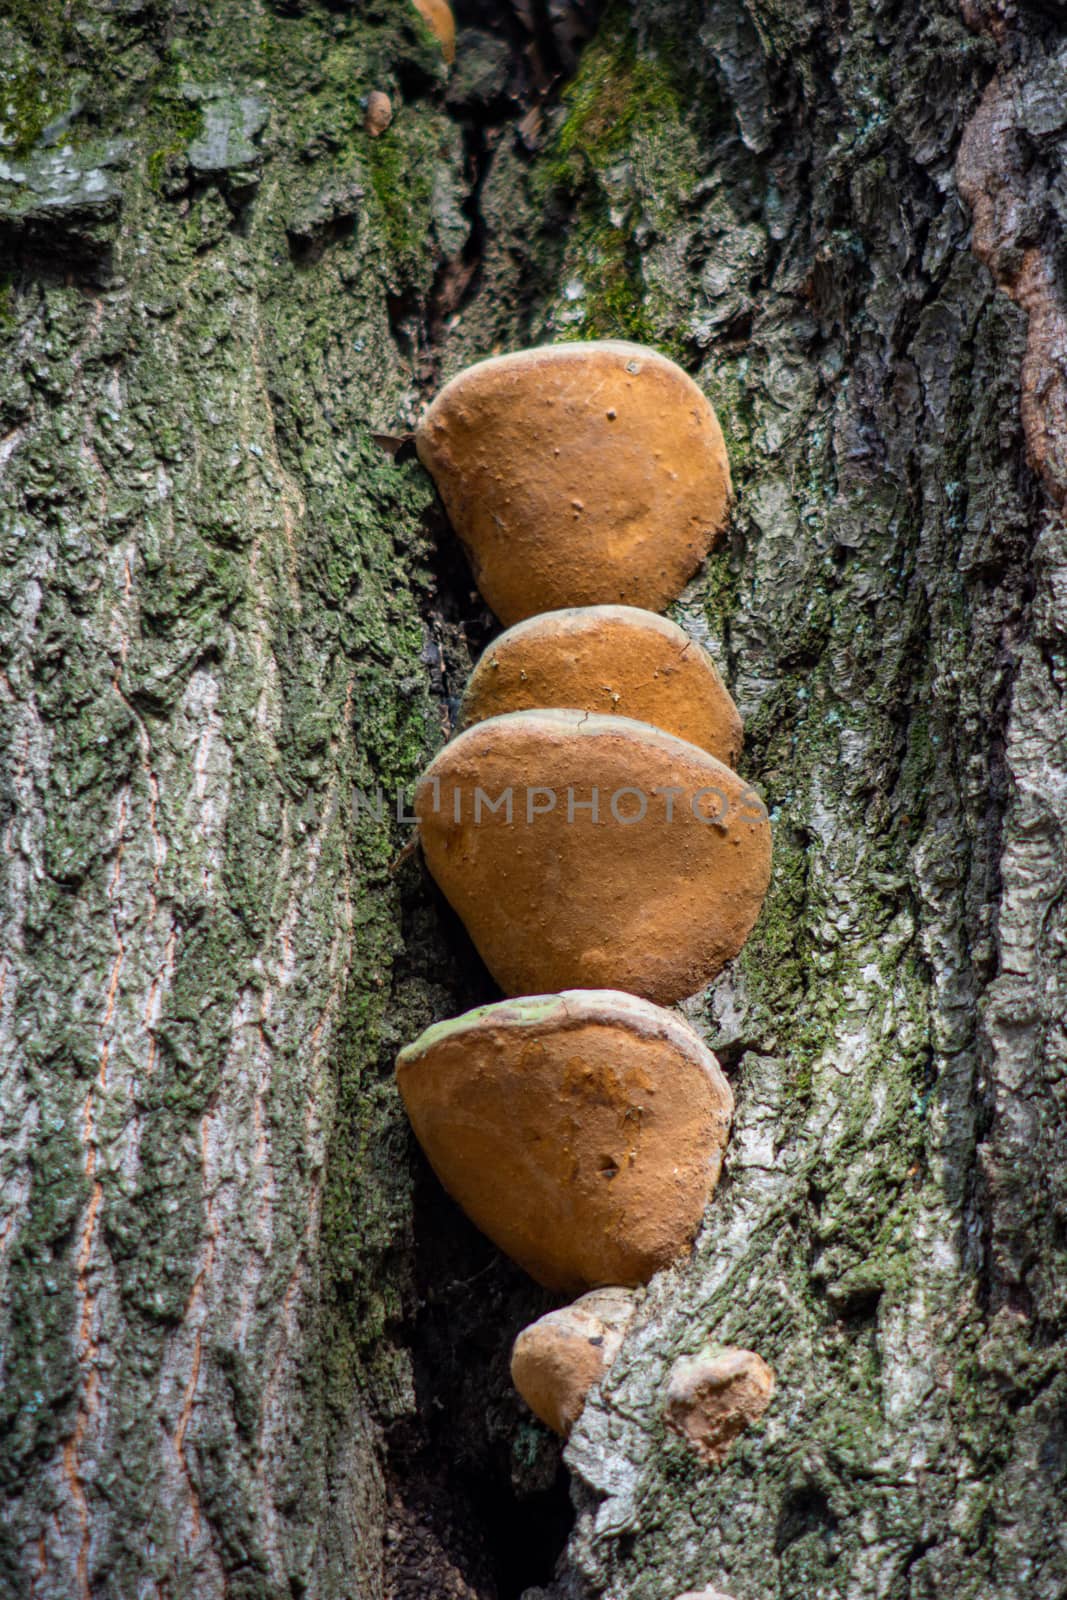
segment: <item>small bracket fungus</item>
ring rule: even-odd
[[[733,1095],[713,1055],[683,1019],[626,993],[575,991],[488,1005],[430,1028],[397,1057],[397,1082],[414,1131],[444,1188],[495,1243],[545,1286],[572,1293],[600,1285],[637,1286],[688,1249],[718,1178],[733,1110]]]
[[[364,128],[370,137],[377,138],[390,126],[393,114],[390,97],[384,91],[374,90],[368,96],[364,119]]]
[[[671,1371],[665,1406],[665,1419],[668,1426],[690,1444],[705,1464],[719,1466],[725,1460],[736,1438],[765,1412],[775,1391],[774,1371],[756,1353],[731,1346],[712,1346],[696,1356],[679,1360]]]
[[[527,709],[568,708],[626,717],[656,726],[703,749],[730,766],[735,766],[741,750],[743,728],[740,716],[709,655],[669,619],[635,607],[595,606],[549,612],[519,623],[496,640],[482,656],[467,685],[460,712],[461,725],[468,726],[497,715]]]
[[[590,1390],[600,1381],[613,1363],[635,1310],[635,1299],[630,1289],[606,1288],[590,1292],[568,1306],[546,1314],[519,1334],[512,1349],[511,1372],[513,1383],[533,1413],[555,1432],[567,1438],[583,1409]]]
[[[413,0],[413,4],[439,42],[445,62],[451,64],[455,57],[456,28],[453,12],[445,0]]]
[[[738,775],[702,749],[642,722],[567,710],[518,712],[477,723],[442,749],[416,787],[415,808],[427,867],[464,923],[492,975],[507,994],[518,995],[577,987],[623,989],[667,1005],[699,990],[738,953],[755,922],[769,882],[772,837],[765,807]]]
[[[466,549],[481,593],[505,625],[563,606],[621,602],[660,611],[678,595],[725,527],[732,490],[725,447],[716,414],[701,390],[677,365],[650,349],[620,341],[551,345],[493,358],[458,374],[433,401],[415,432],[418,455],[435,480],[455,530]]]

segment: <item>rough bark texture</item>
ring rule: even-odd
[[[579,11],[471,4],[452,79],[408,4],[5,2],[0,8],[0,247],[2,868],[2,1595],[51,1600],[244,1597],[666,1600],[709,1583],[743,1600],[1058,1600],[1067,1587],[1065,1027],[1067,416],[1062,245],[1067,108],[1064,7],[988,0],[646,0],[610,9],[578,60]],[[568,1519],[554,1443],[510,1394],[506,1360],[513,1333],[550,1304],[445,1203],[411,1144],[390,1072],[399,1043],[492,992],[454,921],[424,882],[391,803],[442,740],[471,658],[490,630],[410,448],[389,454],[374,433],[402,434],[437,381],[474,357],[538,339],[616,335],[644,339],[680,360],[719,406],[740,496],[731,536],[676,611],[714,651],[748,724],[744,767],[773,807],[777,864],[765,914],[735,969],[686,1009],[728,1066],[739,1105],[726,1171],[692,1261],[658,1277],[567,1450],[577,1521],[553,1578]],[[661,1415],[669,1367],[711,1337],[756,1350],[777,1370],[776,1400],[719,1471],[703,1469]],[[393,97],[393,126],[370,140],[359,101],[375,88]],[[384,815],[357,802],[382,785]]]

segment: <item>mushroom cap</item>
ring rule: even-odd
[[[724,1461],[737,1437],[763,1414],[773,1397],[776,1376],[768,1365],[757,1353],[732,1346],[710,1346],[694,1357],[680,1359],[671,1370],[665,1405],[665,1419],[668,1426],[686,1440],[706,1464],[719,1465]]]
[[[442,54],[446,63],[451,64],[455,57],[456,26],[453,13],[446,0],[413,0],[413,4],[440,43]]]
[[[759,913],[770,877],[771,830],[764,806],[738,775],[702,749],[642,722],[569,710],[515,712],[478,723],[443,748],[416,787],[415,804],[426,865],[469,932],[492,975],[507,995],[577,987],[617,987],[667,1005],[702,988],[740,950]]]
[[[414,1131],[441,1183],[478,1227],[537,1280],[550,1288],[574,1293],[599,1285],[637,1286],[688,1248],[718,1177],[733,1110],[733,1094],[714,1057],[683,1019],[630,995],[607,991],[575,991],[495,1003],[432,1027],[399,1054],[396,1067],[398,1086]]]
[[[460,725],[470,726],[489,717],[525,709],[568,708],[622,716],[653,724],[708,751],[731,767],[740,756],[743,728],[740,716],[709,655],[676,624],[652,612],[633,607],[604,605],[560,610],[535,616],[509,629],[485,650],[469,681],[460,710]]]
[[[545,346],[486,360],[453,377],[431,404],[415,431],[418,456],[433,476],[484,598],[505,624],[563,606],[621,602],[660,611],[678,595],[725,527],[732,491],[722,430],[707,398],[682,369],[655,351],[622,340]]]
[[[732,1600],[732,1597],[712,1587],[708,1587],[698,1592],[689,1592],[678,1597],[677,1600]]]
[[[567,1438],[584,1407],[589,1390],[600,1381],[613,1362],[636,1308],[632,1290],[615,1287],[591,1291],[571,1304],[546,1314],[521,1332],[514,1342],[511,1360],[511,1374],[514,1385],[533,1413],[552,1430]]]

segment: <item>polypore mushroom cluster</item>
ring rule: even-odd
[[[507,998],[432,1027],[398,1056],[397,1082],[414,1130],[441,1182],[483,1231],[545,1286],[583,1297],[523,1331],[513,1348],[512,1377],[533,1412],[565,1436],[614,1357],[634,1309],[634,1290],[689,1248],[719,1174],[734,1105],[730,1087],[701,1039],[670,1005],[698,991],[740,951],[757,917],[770,879],[771,835],[765,807],[734,769],[741,751],[742,721],[709,656],[678,627],[655,612],[674,600],[725,527],[731,489],[723,435],[708,399],[675,364],[635,344],[604,342],[546,347],[486,360],[454,378],[430,405],[415,435],[418,455],[433,476],[483,595],[507,627],[471,674],[455,734],[420,779],[414,802],[424,860]],[[672,1389],[667,1418],[710,1461],[759,1408],[746,1394],[727,1422],[678,1424],[683,1404]]]

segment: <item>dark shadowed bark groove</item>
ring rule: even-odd
[[[1067,1590],[1061,1507],[1067,1477],[1064,846],[1067,415],[1062,274],[1067,54],[1058,6],[947,0],[649,0],[611,7],[579,60],[568,8],[471,4],[452,82],[405,0],[28,5],[0,5],[5,131],[0,176],[1,834],[1,1594],[45,1600],[517,1596],[664,1600],[710,1581],[741,1599],[1056,1600]],[[567,1451],[577,1519],[554,1578],[569,1519],[557,1448],[509,1392],[506,1355],[516,1329],[549,1304],[444,1201],[410,1142],[390,1075],[399,1044],[492,991],[454,921],[423,879],[391,804],[448,731],[449,705],[490,628],[408,445],[389,453],[431,387],[471,358],[536,339],[607,334],[645,339],[683,362],[720,407],[740,491],[731,539],[681,601],[677,616],[718,654],[747,722],[746,768],[773,808],[777,869],[765,916],[735,969],[686,1008],[730,1069],[739,1107],[726,1175],[691,1262],[662,1275]],[[778,1370],[778,1399],[719,1474],[705,1474],[662,1426],[668,1366],[712,1335],[756,1347]],[[361,95],[390,92],[397,117],[381,141],[362,133]]]

